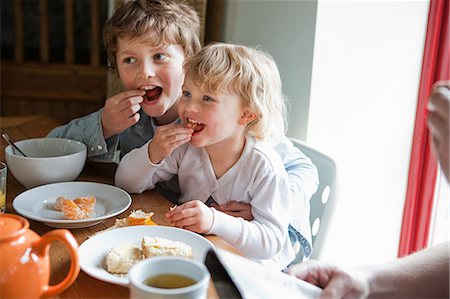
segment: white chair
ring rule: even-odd
[[[319,257],[329,224],[328,222],[333,208],[334,200],[334,185],[336,173],[336,165],[333,159],[319,151],[311,147],[299,140],[291,138],[293,144],[312,160],[313,164],[317,167],[319,178],[319,185],[317,190],[310,200],[310,222],[312,226],[312,244],[313,250],[311,258],[316,259]]]

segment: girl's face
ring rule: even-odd
[[[243,138],[246,124],[242,119],[243,110],[241,102],[241,97],[232,93],[213,93],[203,90],[190,79],[187,77],[182,88],[182,95],[178,107],[178,113],[182,122],[194,128],[190,144],[197,147],[215,145],[220,143],[224,145],[228,142],[234,142]]]
[[[147,91],[141,106],[144,112],[148,115],[156,118],[170,115],[168,122],[174,121],[177,117],[177,105],[181,92],[181,88],[184,78],[183,63],[185,58],[183,48],[179,45],[162,45],[157,47],[144,43],[138,38],[130,40],[118,38],[118,49],[116,54],[118,73],[123,85],[126,90],[137,89],[142,89]]]

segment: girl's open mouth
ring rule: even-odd
[[[187,122],[186,126],[192,128],[194,131],[193,135],[195,135],[199,133],[204,129],[206,125],[195,120],[187,118]]]

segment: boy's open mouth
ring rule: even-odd
[[[195,120],[188,118],[187,117],[187,122],[186,126],[191,128],[195,131],[194,132],[193,134],[197,134],[204,129],[206,125]]]
[[[146,92],[145,96],[144,94],[144,99],[148,101],[153,101],[158,99],[162,92],[162,88],[157,86],[153,86],[148,88],[143,88]]]

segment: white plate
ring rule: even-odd
[[[18,195],[13,202],[13,207],[18,213],[27,218],[45,223],[46,225],[57,228],[79,228],[92,226],[97,224],[108,218],[112,217],[121,213],[127,209],[131,204],[131,197],[127,192],[115,186],[98,183],[88,182],[64,182],[44,185],[30,189]],[[89,219],[73,220],[67,220],[62,212],[54,210],[54,205],[58,196],[64,196],[70,199],[90,195],[96,198],[95,210],[95,215]]]
[[[83,271],[93,277],[103,281],[124,286],[128,286],[129,281],[126,275],[115,275],[106,271],[105,258],[107,253],[121,242],[128,242],[140,246],[143,236],[154,237],[160,237],[175,241],[180,241],[192,247],[193,259],[204,263],[206,255],[209,249],[213,249],[214,245],[208,240],[200,235],[186,230],[173,227],[163,226],[146,226],[140,225],[120,228],[107,231],[94,236],[82,243],[78,250],[80,262],[80,266]]]

